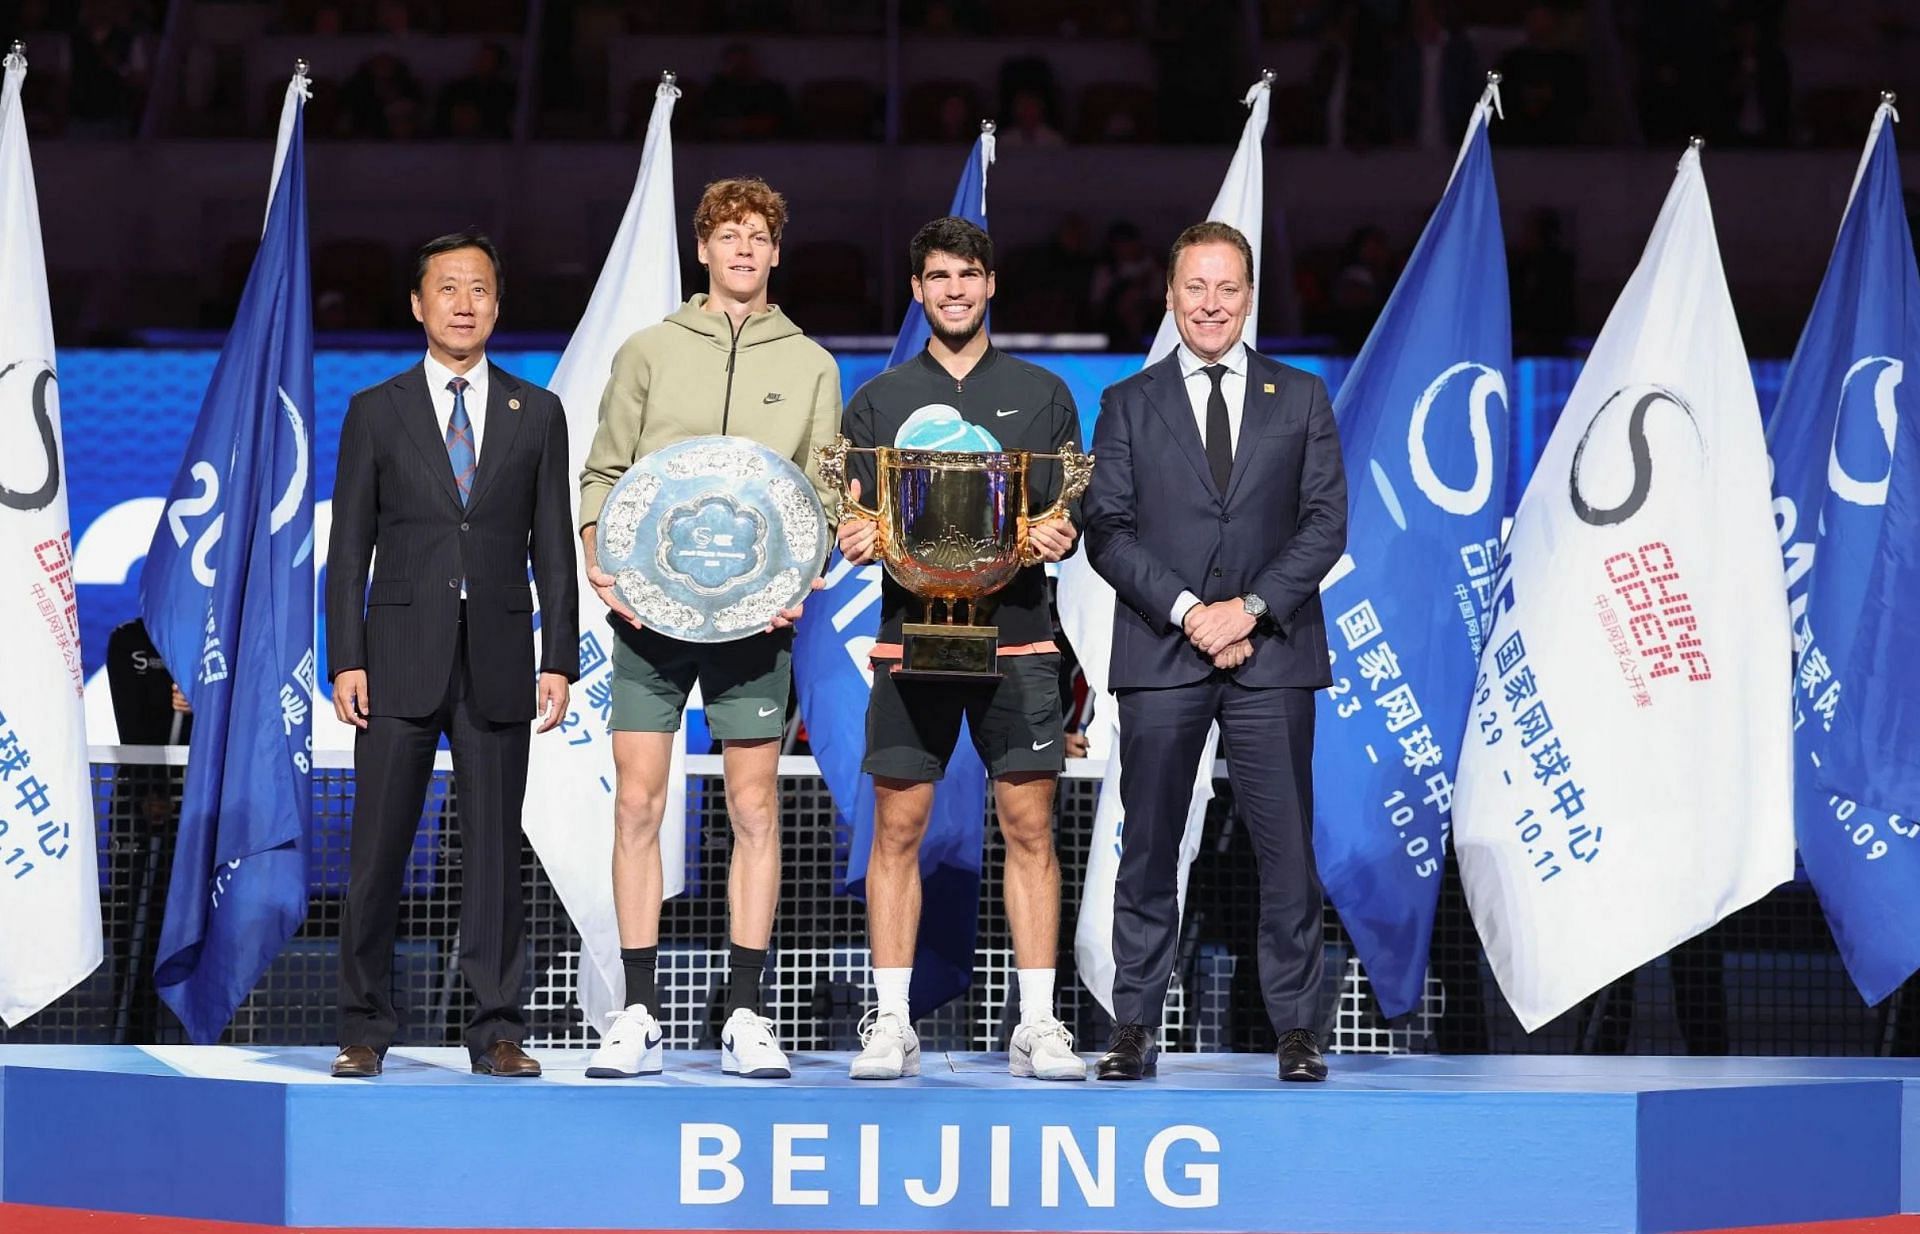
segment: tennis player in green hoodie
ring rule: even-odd
[[[722,1070],[753,1078],[787,1078],[791,1071],[761,1005],[760,988],[780,882],[778,756],[791,693],[791,624],[801,616],[798,606],[778,616],[768,631],[734,642],[695,645],[644,628],[613,591],[614,578],[596,567],[596,525],[609,491],[637,460],[658,449],[697,435],[726,434],[754,439],[802,467],[830,512],[838,502],[821,478],[813,450],[834,440],[842,407],[834,359],[767,299],[787,213],[784,199],[760,179],[727,179],[708,185],[693,217],[698,256],[709,272],[708,287],[660,323],[636,333],[616,354],[600,408],[600,421],[581,478],[581,533],[592,582],[616,631],[612,735],[616,771],[613,881],[628,1004],[607,1030],[586,1074],[606,1079],[656,1073],[664,1067],[656,974],[663,879],[659,842],[674,740],[694,681],[701,685],[709,728],[722,741],[726,798],[734,839],[729,877],[730,953],[727,1020],[722,1032]]]

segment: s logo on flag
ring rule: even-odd
[[[1576,446],[1569,470],[1569,490],[1574,513],[1583,522],[1596,527],[1617,526],[1637,514],[1650,496],[1653,478],[1652,456],[1646,433],[1646,422],[1653,408],[1663,402],[1670,403],[1684,413],[1703,452],[1705,444],[1693,409],[1676,393],[1661,385],[1629,385],[1616,391],[1601,403]],[[1625,500],[1612,508],[1597,508],[1588,503],[1581,492],[1580,477],[1582,459],[1600,422],[1612,405],[1628,396],[1635,399],[1626,430],[1632,470],[1632,486]]]
[[[1875,354],[1855,361],[1842,379],[1833,441],[1828,463],[1828,482],[1834,496],[1855,505],[1867,507],[1886,505],[1898,424],[1895,392],[1903,380],[1904,363],[1893,357]],[[1841,459],[1841,437],[1855,438],[1860,430],[1848,431],[1848,425],[1857,423],[1859,416],[1848,414],[1848,391],[1856,377],[1873,365],[1881,365],[1873,386],[1874,415],[1887,455],[1887,472],[1876,480],[1862,480],[1849,473]]]
[[[47,508],[59,493],[60,478],[59,455],[50,402],[54,395],[55,376],[51,365],[43,360],[18,360],[0,370],[0,404],[7,419],[12,419],[24,378],[8,379],[25,365],[39,365],[28,398],[28,408],[41,440],[45,462],[45,479],[37,488],[30,490],[15,490],[0,482],[0,505],[23,512],[34,512]]]
[[[1495,477],[1492,418],[1496,411],[1504,423],[1508,407],[1507,385],[1499,370],[1478,362],[1464,361],[1448,367],[1427,386],[1414,406],[1408,430],[1409,461],[1414,481],[1424,495],[1438,508],[1453,515],[1468,516],[1481,512],[1491,494]],[[1426,441],[1426,427],[1437,400],[1455,378],[1467,373],[1475,374],[1467,395],[1468,430],[1473,452],[1474,471],[1471,483],[1464,490],[1451,487],[1439,476],[1430,459]]]

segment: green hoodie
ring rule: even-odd
[[[833,521],[839,498],[824,485],[813,450],[831,443],[837,432],[842,408],[837,367],[830,353],[806,337],[776,305],[748,317],[735,337],[729,316],[704,309],[708,296],[701,292],[660,323],[635,333],[616,354],[600,405],[599,423],[580,478],[580,527],[595,524],[611,488],[637,460],[658,449],[691,437],[723,433],[753,439],[791,460],[805,472]]]

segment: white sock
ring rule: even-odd
[[[872,973],[880,1014],[892,1013],[904,1022],[909,1022],[909,995],[912,971],[911,966],[893,968],[873,968]]]
[[[1021,1024],[1027,1025],[1053,1018],[1053,999],[1056,969],[1051,968],[1039,969],[1017,969],[1017,975],[1020,998]]]

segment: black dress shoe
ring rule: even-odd
[[[540,1064],[525,1053],[517,1043],[505,1040],[495,1041],[484,1053],[473,1056],[472,1073],[507,1078],[538,1078],[541,1074]]]
[[[1136,1080],[1157,1075],[1157,1048],[1151,1032],[1140,1024],[1126,1024],[1116,1029],[1108,1050],[1096,1063],[1096,1075],[1099,1080]]]
[[[382,1055],[371,1047],[363,1045],[343,1046],[332,1063],[331,1075],[336,1078],[372,1078],[380,1075],[383,1067]]]
[[[1328,1069],[1315,1033],[1305,1028],[1295,1028],[1283,1035],[1278,1051],[1278,1076],[1281,1081],[1320,1082],[1327,1078]]]

